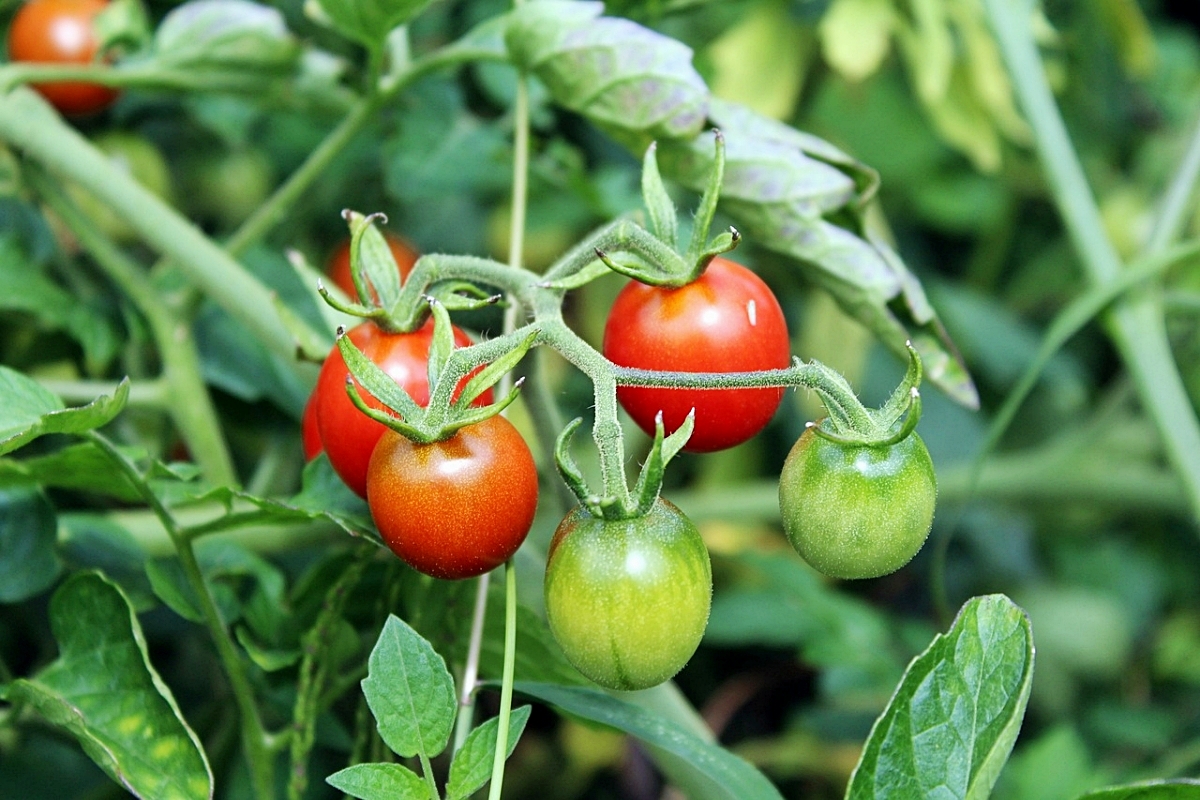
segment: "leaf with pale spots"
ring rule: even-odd
[[[51,723],[73,734],[87,754],[113,779],[136,797],[158,800],[188,800],[213,797],[213,775],[198,739],[184,719],[170,691],[150,663],[140,624],[123,592],[100,573],[82,572],[67,580],[54,594],[50,607],[51,626],[60,650],[59,658],[32,678],[13,681],[4,693],[10,702],[25,702]]]

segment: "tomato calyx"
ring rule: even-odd
[[[922,406],[919,386],[924,372],[919,355],[910,342],[906,342],[910,362],[905,376],[886,402],[877,409],[866,409],[852,392],[832,391],[833,387],[840,387],[844,380],[823,365],[818,365],[827,379],[814,386],[830,415],[820,423],[810,422],[806,425],[817,435],[829,441],[845,445],[886,447],[901,442],[914,432],[921,416]]]
[[[657,143],[650,143],[643,160],[642,192],[649,220],[650,241],[643,243],[644,257],[628,262],[617,261],[600,249],[595,250],[596,257],[609,269],[648,285],[671,287],[680,287],[695,281],[704,271],[712,259],[734,249],[740,241],[741,234],[733,227],[709,239],[709,232],[716,208],[723,176],[725,159],[723,134],[717,129],[713,129],[716,159],[696,212],[689,242],[680,250],[678,212],[666,189],[657,165]]]
[[[610,522],[644,517],[659,500],[666,466],[685,446],[694,429],[694,410],[686,418],[681,426],[668,436],[664,435],[662,412],[657,415],[655,435],[649,454],[641,469],[634,490],[622,496],[600,495],[590,491],[581,471],[570,452],[570,444],[574,433],[582,423],[582,418],[573,419],[561,432],[556,442],[554,454],[557,468],[564,481],[583,507],[593,516]]]
[[[351,278],[357,297],[344,301],[321,282],[318,291],[327,304],[340,312],[371,321],[388,333],[411,332],[424,323],[429,309],[422,307],[405,309],[401,293],[403,288],[402,273],[386,237],[375,225],[387,222],[387,216],[379,212],[368,215],[347,209],[342,212],[350,228],[349,260]],[[499,303],[502,296],[485,292],[472,283],[465,281],[443,281],[428,292],[450,310],[472,310]]]
[[[385,372],[362,353],[342,328],[338,332],[337,346],[350,372],[346,382],[346,391],[352,403],[363,413],[413,442],[427,444],[448,439],[461,429],[498,415],[517,398],[523,379],[519,379],[504,397],[490,405],[472,406],[473,402],[493,386],[521,360],[537,340],[541,330],[532,324],[508,335],[463,348],[455,347],[452,324],[446,306],[431,296],[427,301],[434,319],[433,337],[428,357],[428,380],[430,388],[430,402],[423,408]],[[359,391],[360,386],[386,408],[381,410],[369,406]]]

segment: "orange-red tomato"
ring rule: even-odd
[[[332,282],[351,298],[357,297],[357,291],[354,285],[350,267],[350,240],[346,238],[334,251],[328,260],[327,272]],[[419,256],[418,252],[407,242],[393,233],[383,232],[397,265],[402,282],[408,276]]]
[[[12,61],[70,64],[90,64],[97,54],[98,44],[93,27],[94,18],[107,6],[109,0],[29,0],[14,16],[8,35],[8,53]],[[80,115],[98,112],[111,104],[119,94],[116,89],[89,82],[68,81],[34,84],[35,88],[63,114]]]
[[[348,486],[363,498],[367,497],[367,470],[373,449],[386,429],[384,425],[361,413],[346,394],[346,381],[349,371],[336,344],[323,364],[315,390],[317,408],[316,413],[320,439],[334,469]],[[433,331],[433,321],[429,320],[423,327],[411,333],[387,333],[371,322],[360,324],[347,333],[353,343],[372,361],[404,388],[418,405],[425,406],[429,400],[427,364]],[[454,338],[458,347],[471,345],[470,339],[462,330],[454,328]],[[493,392],[489,389],[473,402],[478,406],[492,402]],[[371,407],[382,408],[381,404],[364,391],[359,392]]]
[[[371,457],[367,480],[367,501],[380,535],[397,556],[422,573],[445,579],[462,579],[484,574],[508,560],[524,541],[533,522],[538,496],[537,468],[528,447],[516,428],[500,415],[459,430],[449,440],[419,445],[390,430],[384,433]]]
[[[302,446],[306,461],[312,461],[323,449],[317,420],[316,407],[316,393],[314,392],[307,402],[302,416],[301,425]]]
[[[603,354],[617,365],[651,370],[718,373],[780,369],[790,366],[790,344],[784,314],[772,291],[756,274],[734,262],[717,257],[694,282],[677,288],[649,286],[633,280],[620,292],[609,315],[603,341]],[[617,395],[621,404],[642,429],[652,434],[660,409],[667,434],[677,429],[694,406],[696,414],[694,431],[684,449],[694,452],[708,452],[732,447],[756,435],[770,420],[783,398],[783,387],[716,389],[667,388],[620,386]]]

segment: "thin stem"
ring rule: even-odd
[[[1010,0],[985,0],[985,6],[1016,92],[1033,129],[1040,161],[1069,235],[1092,284],[1101,284],[1116,278],[1121,269],[1120,259],[1108,238],[1085,175],[1053,97],[1031,31],[1030,5]],[[1120,302],[1107,318],[1110,335],[1121,354],[1137,388],[1143,406],[1154,421],[1167,455],[1184,483],[1193,520],[1200,521],[1200,427],[1172,356],[1159,299],[1149,292],[1143,292]]]
[[[508,733],[510,721],[515,670],[516,640],[516,613],[517,601],[515,567],[511,558],[505,565],[506,590],[505,607],[505,643],[500,706],[498,720],[497,738],[489,796],[489,800],[500,800],[508,747]]]
[[[119,385],[116,381],[74,380],[38,377],[38,382],[45,388],[60,398],[68,405],[80,405],[90,402],[103,395],[112,395]],[[141,379],[130,384],[127,406],[131,407],[169,411],[170,395],[168,386],[164,379],[160,378]]]
[[[175,519],[146,482],[137,466],[103,435],[91,430],[83,436],[96,445],[138,490],[175,543],[178,557],[186,578],[196,597],[200,609],[231,687],[240,715],[242,742],[256,796],[265,800],[273,798],[273,762],[267,733],[261,719],[253,690],[244,664],[223,621],[196,557],[193,547],[182,534]]]
[[[1163,251],[1177,240],[1188,219],[1200,174],[1200,116],[1190,138],[1188,147],[1172,181],[1162,199],[1159,212],[1143,254],[1150,255]]]
[[[476,596],[467,656],[462,677],[459,705],[459,711],[456,721],[453,749],[455,753],[462,747],[473,726],[476,690],[478,683],[478,672],[487,604],[487,598],[490,581],[490,573],[485,573],[478,578],[476,589]]]
[[[236,485],[237,476],[216,412],[203,377],[200,357],[189,327],[178,318],[171,305],[150,283],[144,271],[98,230],[58,185],[36,169],[30,169],[27,176],[39,194],[67,225],[105,273],[130,299],[148,322],[163,365],[162,383],[166,394],[171,400],[166,409],[187,446],[208,479],[218,484]]]
[[[429,791],[429,799],[436,800],[440,796],[434,776],[432,766],[428,756],[423,750],[418,753],[422,774]]]

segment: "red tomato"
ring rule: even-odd
[[[303,451],[306,461],[312,461],[323,449],[318,424],[316,410],[317,405],[316,400],[317,396],[314,391],[307,402],[302,416],[301,429]]]
[[[330,256],[327,267],[327,272],[332,282],[351,298],[357,298],[357,291],[354,285],[350,267],[350,239],[345,239]],[[400,237],[390,232],[385,232],[384,236],[396,261],[402,282],[411,271],[419,255],[413,247]]]
[[[93,19],[108,5],[108,0],[29,0],[14,16],[8,35],[9,58],[13,61],[71,64],[87,64],[93,62],[99,45],[93,29]],[[64,114],[75,115],[94,113],[109,106],[119,94],[116,89],[88,82],[58,82],[33,85],[48,101]]]
[[[723,373],[785,368],[790,364],[790,344],[784,316],[776,298],[767,285],[751,271],[727,259],[715,258],[697,280],[680,288],[655,287],[632,281],[620,292],[609,315],[603,341],[603,354],[618,365],[643,369]],[[784,388],[714,389],[621,387],[616,391],[620,403],[643,430],[653,434],[656,415],[661,409],[667,434],[678,428],[694,406],[696,412],[694,433],[684,449],[694,452],[708,452],[728,448],[751,438],[769,422],[782,399]]]
[[[419,445],[390,430],[384,433],[371,458],[367,478],[367,500],[380,535],[397,556],[422,573],[445,579],[463,579],[483,574],[505,562],[521,546],[532,524],[537,504],[538,482],[535,461],[519,432],[504,417],[496,416],[457,431],[449,440]]]
[[[335,470],[350,488],[363,497],[367,496],[367,470],[372,451],[385,430],[385,426],[361,413],[346,394],[345,382],[349,371],[336,345],[323,364],[316,387],[318,427],[321,441]],[[379,366],[407,391],[415,402],[424,407],[429,401],[427,363],[434,323],[430,319],[423,327],[411,333],[389,334],[368,321],[348,331],[352,342],[373,362]],[[471,345],[469,337],[456,327],[453,336],[458,346]],[[474,401],[477,406],[492,402],[493,395],[490,389]],[[362,395],[371,407],[382,408],[365,390]]]

